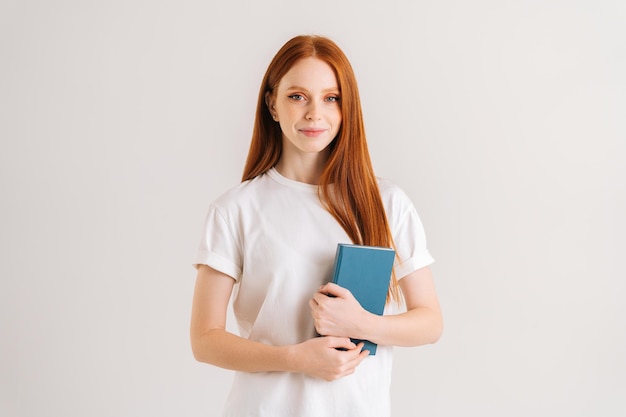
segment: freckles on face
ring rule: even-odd
[[[279,122],[283,135],[283,144],[287,147],[292,147],[301,152],[320,152],[328,146],[336,136],[340,128],[342,120],[340,103],[341,97],[336,77],[332,67],[322,60],[313,57],[300,60],[289,70],[281,80],[276,90],[270,109],[275,120]]]

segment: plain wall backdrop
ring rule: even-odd
[[[624,257],[626,250],[626,5],[622,0],[540,1],[301,1],[297,0],[235,1],[157,0],[69,1],[0,1],[0,414],[4,417],[75,416],[216,416],[220,412],[233,374],[194,361],[189,345],[188,326],[195,271],[191,266],[208,203],[239,181],[250,138],[259,84],[272,55],[293,35],[312,32],[332,37],[349,56],[358,78],[370,148],[377,173],[400,184],[412,198],[425,225],[446,324],[443,338],[434,346],[396,349],[392,395],[394,416],[622,416],[626,414],[626,293]]]

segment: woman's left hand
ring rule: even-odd
[[[354,297],[350,291],[334,283],[327,283],[316,292],[309,303],[317,332],[321,335],[328,336],[348,337],[355,338],[362,338],[364,327],[372,314],[364,309]]]

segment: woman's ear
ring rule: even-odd
[[[273,119],[278,122],[278,117],[277,113],[275,109],[275,101],[273,96],[270,92],[266,92],[265,97],[265,102]]]

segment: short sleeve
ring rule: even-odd
[[[400,279],[408,275],[416,270],[429,265],[435,261],[428,250],[424,228],[420,218],[413,204],[405,193],[397,187],[392,197],[392,209],[390,215],[390,224],[398,257],[395,267],[396,277]]]
[[[232,277],[237,281],[240,279],[242,272],[242,257],[240,247],[230,225],[219,209],[216,205],[211,205],[205,220],[201,238],[196,257],[193,264],[196,268],[203,264]]]

